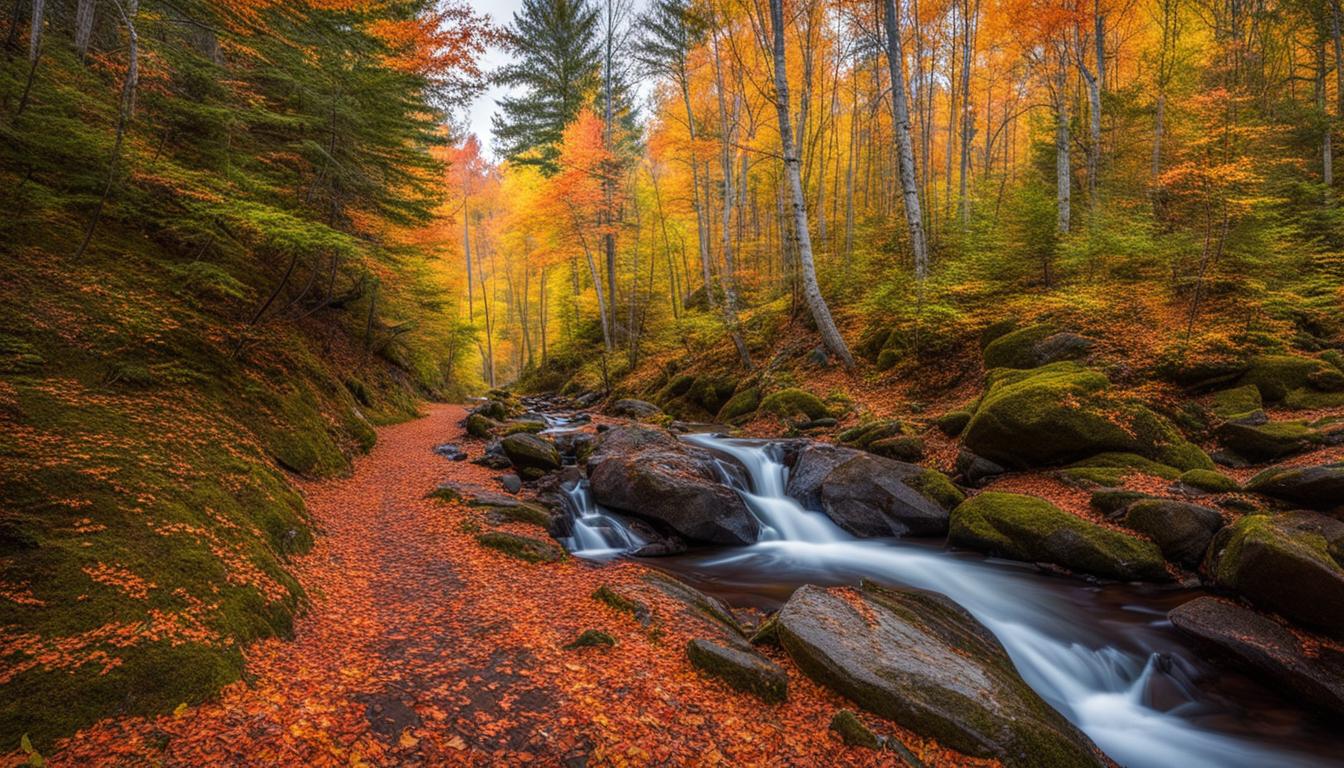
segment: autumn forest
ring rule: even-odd
[[[15,0],[0,7],[0,753],[6,765],[452,765],[1335,766],[1344,748],[1344,182],[1335,176],[1344,138],[1344,11],[1339,0],[66,0]]]

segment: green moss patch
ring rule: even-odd
[[[1240,485],[1233,479],[1216,471],[1208,470],[1190,470],[1180,474],[1179,481],[1183,484],[1201,490],[1216,493],[1240,491]]]
[[[564,646],[564,650],[574,650],[582,648],[596,647],[607,648],[613,647],[616,643],[615,639],[609,634],[600,630],[586,629],[577,638]]]
[[[556,562],[564,558],[564,552],[549,542],[502,531],[494,531],[478,535],[476,539],[481,545],[501,552],[517,559],[532,563],[547,563]]]
[[[832,414],[823,401],[815,395],[801,389],[790,388],[773,392],[762,400],[759,410],[786,418],[802,415],[810,419],[829,418]]]
[[[839,710],[829,723],[829,730],[836,732],[846,745],[875,749],[879,749],[881,745],[876,735],[850,710]]]

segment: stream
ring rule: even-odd
[[[1081,580],[1042,574],[1032,566],[947,550],[940,545],[899,539],[857,539],[838,528],[821,512],[806,510],[785,493],[788,468],[779,462],[779,450],[767,441],[730,439],[700,433],[682,438],[721,457],[723,481],[739,493],[762,525],[761,541],[749,546],[693,550],[689,554],[646,561],[735,606],[776,610],[800,584],[856,584],[861,578],[941,592],[963,606],[998,637],[1027,683],[1084,732],[1115,762],[1132,768],[1344,765],[1344,737],[1322,720],[1252,680],[1207,663],[1166,620],[1166,612],[1202,592],[1124,584],[1099,586]],[[617,557],[643,543],[618,516],[595,505],[583,481],[567,491],[574,535],[564,543],[576,556],[600,560]],[[728,461],[746,469],[747,485],[726,466]]]

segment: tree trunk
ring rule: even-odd
[[[1323,116],[1322,159],[1322,182],[1328,188],[1333,185],[1333,159],[1332,136],[1333,128],[1326,105],[1326,54],[1325,43],[1323,39],[1317,51],[1317,74],[1315,80],[1315,86],[1317,107]],[[1329,193],[1327,188],[1327,198]]]
[[[95,12],[96,0],[78,0],[74,23],[74,45],[76,53],[82,61],[85,57],[88,50],[95,19]]]
[[[711,37],[716,91],[720,123],[721,171],[723,178],[722,202],[721,245],[724,262],[724,269],[722,283],[724,295],[723,312],[725,322],[744,369],[750,369],[752,365],[750,355],[738,326],[735,278],[735,264],[732,243],[731,212],[735,197],[733,185],[732,140],[733,136],[728,119],[717,32],[712,32]],[[740,99],[735,104],[735,119],[740,108]]]
[[[887,51],[892,87],[892,105],[893,121],[899,164],[899,174],[907,224],[913,255],[916,280],[922,285],[928,274],[928,255],[923,224],[923,215],[918,186],[905,85],[902,44],[896,0],[885,0]],[[847,239],[852,238],[852,214],[847,224]]]
[[[680,75],[680,83],[687,122],[687,128],[690,146],[689,155],[692,177],[692,206],[696,217],[698,248],[702,271],[702,284],[706,294],[706,299],[709,306],[714,306],[716,302],[712,285],[709,250],[709,236],[705,213],[701,203],[701,188],[699,174],[699,165],[694,147],[696,139],[695,123],[690,98],[689,79],[684,70]]]
[[[973,9],[970,0],[963,0],[962,9],[962,39],[961,122],[959,178],[959,201],[961,221],[964,228],[969,222],[970,206],[968,194],[968,181],[972,139],[974,129],[973,118],[970,102],[970,74],[976,22],[978,18],[979,4],[977,0]]]
[[[773,46],[774,80],[781,145],[788,185],[792,194],[793,220],[798,247],[799,263],[806,301],[825,345],[842,361],[847,370],[854,367],[853,359],[835,324],[820,290],[815,272],[805,200],[801,182],[800,164],[792,134],[784,41],[783,0],[770,0],[771,23],[773,30]]]
[[[1098,186],[1098,176],[1100,164],[1101,122],[1101,88],[1100,77],[1089,69],[1086,64],[1080,35],[1075,33],[1077,65],[1084,82],[1089,104],[1089,140],[1086,153],[1088,195],[1090,203],[1094,205]],[[1102,16],[1096,18],[1099,33],[1101,32]],[[1097,48],[1098,53],[1103,52],[1100,43]]]
[[[474,303],[471,246],[470,245],[469,213],[467,201],[467,193],[464,185],[463,220],[464,218],[463,243],[466,266],[467,290],[469,309],[469,322],[474,322]]]
[[[1057,209],[1057,230],[1061,233],[1067,233],[1070,227],[1071,207],[1071,197],[1070,140],[1067,83],[1068,60],[1067,43],[1061,40],[1057,42],[1058,66],[1054,91],[1056,122],[1055,146],[1056,154]]]

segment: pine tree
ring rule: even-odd
[[[559,147],[564,129],[597,92],[600,80],[602,53],[599,37],[600,16],[597,9],[584,0],[525,0],[523,9],[515,15],[505,35],[505,48],[515,59],[496,73],[496,82],[522,91],[500,99],[501,112],[492,119],[497,151],[514,162],[538,166],[547,176],[556,172]]]

